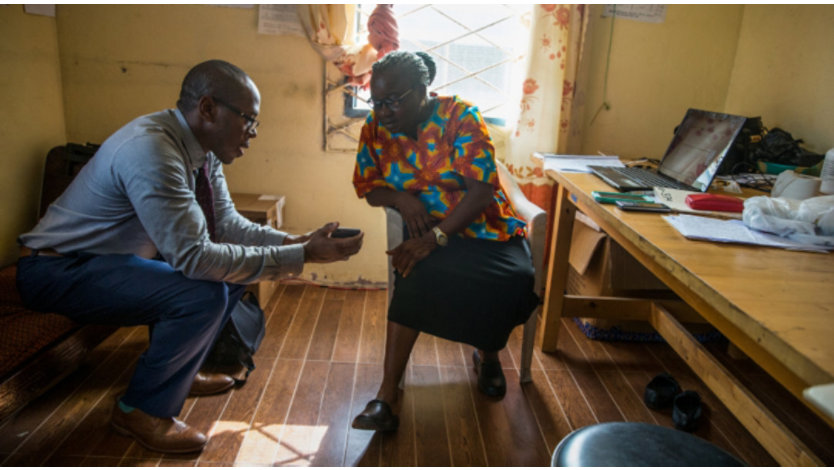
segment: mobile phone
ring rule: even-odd
[[[651,202],[616,201],[616,205],[621,209],[627,211],[635,211],[658,212],[670,212],[671,210],[669,207],[663,204]]]
[[[592,196],[595,201],[605,204],[614,204],[618,201],[649,202],[653,202],[648,197],[642,194],[635,194],[614,192],[592,191]]]
[[[338,228],[331,233],[331,238],[347,238],[355,236],[360,233],[360,229],[346,228]]]

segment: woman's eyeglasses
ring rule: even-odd
[[[221,105],[234,112],[247,121],[246,131],[249,132],[256,130],[260,123],[254,116],[245,113],[236,107],[212,95],[212,99]]]
[[[393,97],[388,97],[380,100],[372,99],[368,102],[371,108],[376,109],[381,109],[383,105],[387,106],[391,110],[398,110],[400,106],[402,101],[413,91],[413,88],[410,88],[400,95]]]

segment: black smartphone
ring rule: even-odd
[[[346,228],[338,228],[331,233],[331,238],[347,238],[355,236],[360,233],[360,229]]]
[[[651,202],[618,201],[616,201],[616,205],[621,209],[627,211],[664,212],[671,212],[671,209],[667,206],[663,204]]]

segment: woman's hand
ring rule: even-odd
[[[403,277],[407,277],[417,263],[428,256],[437,246],[435,238],[430,231],[426,236],[407,240],[393,249],[386,252],[387,254],[392,256],[392,265]]]
[[[398,192],[396,198],[394,206],[401,215],[408,229],[410,239],[415,239],[421,237],[428,232],[437,223],[429,214],[418,197],[408,192]]]

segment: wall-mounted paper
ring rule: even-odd
[[[634,4],[626,5],[619,4],[615,5],[606,5],[603,13],[603,17],[610,17],[616,14],[616,18],[622,18],[645,22],[657,23],[661,23],[665,21],[666,5],[648,4]]]
[[[302,26],[298,18],[297,5],[267,4],[259,4],[258,23],[258,33],[263,34],[271,34],[275,35],[288,34],[293,35],[306,36]]]

